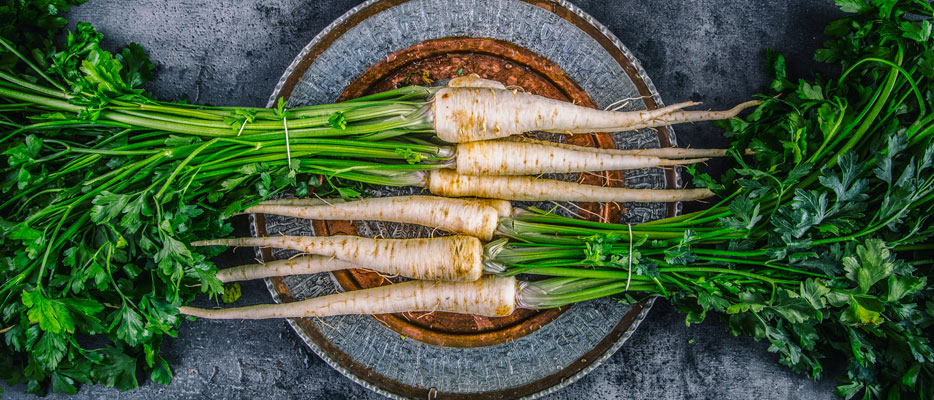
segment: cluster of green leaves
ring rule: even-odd
[[[78,23],[75,30],[68,33],[65,39],[65,48],[54,53],[48,58],[36,58],[37,65],[58,77],[66,88],[76,97],[71,99],[70,103],[84,106],[78,119],[96,120],[107,105],[115,100],[151,102],[138,86],[151,79],[153,65],[140,45],[131,43],[117,55],[98,47],[103,35],[99,33],[88,23]]]
[[[225,287],[215,278],[214,250],[188,246],[194,240],[222,237],[233,232],[226,218],[259,201],[288,189],[303,197],[314,189],[321,195],[359,196],[363,184],[406,184],[419,175],[409,173],[442,162],[437,146],[404,137],[411,130],[422,134],[426,128],[421,120],[392,118],[418,111],[431,91],[413,87],[376,95],[376,101],[287,108],[283,99],[275,109],[195,106],[156,101],[139,86],[150,79],[153,65],[136,43],[115,54],[100,48],[101,34],[83,22],[62,38],[62,48],[51,41],[66,22],[56,14],[76,2],[56,0],[10,1],[0,8],[0,254],[0,377],[10,384],[25,382],[33,394],[51,390],[75,394],[80,383],[99,383],[125,390],[139,386],[138,371],[165,385],[173,375],[159,351],[164,337],[177,335],[177,308],[204,293],[231,302],[240,296],[237,284]],[[371,159],[367,165],[358,165],[359,158]],[[288,126],[291,138],[282,136]]]
[[[708,187],[721,195],[722,201],[708,210],[633,226],[583,222],[546,214],[518,218],[511,235],[517,240],[503,247],[502,254],[524,254],[524,250],[543,249],[551,254],[568,254],[567,258],[542,260],[530,257],[502,262],[512,271],[576,278],[575,285],[585,286],[584,280],[597,279],[627,302],[649,295],[667,297],[691,324],[704,320],[709,312],[721,313],[730,332],[768,341],[782,364],[818,379],[825,373],[822,360],[837,354],[849,360],[837,394],[846,398],[931,398],[934,391],[934,286],[928,284],[934,275],[934,223],[934,113],[934,39],[930,38],[934,7],[925,1],[837,0],[843,10],[854,14],[828,25],[826,33],[835,38],[816,54],[816,60],[840,65],[840,75],[833,78],[791,79],[781,55],[769,52],[771,92],[761,96],[762,104],[746,117],[723,121],[736,164],[718,181],[689,167],[697,186]],[[632,257],[651,269],[632,270],[614,261],[629,259],[629,240],[636,242]],[[538,298],[543,304],[560,305],[559,299],[584,299],[585,291]]]
[[[48,155],[49,142],[31,134],[18,141],[7,139],[3,146],[4,159],[2,192],[5,219],[0,220],[0,239],[4,248],[2,255],[2,331],[3,377],[10,383],[27,381],[32,392],[44,391],[43,383],[51,381],[53,390],[74,393],[76,383],[96,381],[123,388],[135,387],[137,363],[127,354],[134,347],[148,354],[154,379],[165,382],[171,375],[166,363],[158,354],[158,339],[152,340],[153,335],[174,334],[175,313],[163,293],[143,291],[138,301],[128,302],[125,297],[97,296],[113,285],[128,294],[147,287],[143,279],[135,280],[143,271],[129,263],[141,250],[128,247],[120,232],[112,224],[94,231],[80,232],[94,240],[79,244],[63,240],[60,246],[66,248],[61,259],[45,253],[46,246],[55,239],[51,227],[42,225],[41,215],[33,214],[37,208],[27,206],[17,211],[10,208],[18,194],[34,196],[36,204],[49,201],[50,197],[31,189],[50,181],[55,175],[66,176],[70,173],[39,162]],[[31,60],[46,68],[56,52],[51,44],[51,33],[64,25],[64,20],[54,14],[65,5],[57,2],[9,2],[2,13],[9,21],[11,31],[3,31],[3,37],[21,46],[21,53],[31,54]],[[44,259],[43,266],[59,264],[62,271],[47,281],[27,283],[23,271],[35,270],[39,259]],[[70,189],[75,193],[81,193],[81,187],[65,187],[66,182],[107,172],[102,169],[74,172],[60,184],[48,188],[61,196]],[[78,343],[76,334],[110,336],[111,344],[90,350]],[[4,70],[18,74],[30,68],[10,49],[2,53],[5,59]],[[3,124],[8,127],[22,126],[21,107],[3,112]],[[96,222],[104,223],[115,216],[103,206],[94,206],[102,208],[94,214]],[[31,224],[12,222],[17,214],[37,216]],[[24,19],[37,23],[36,29],[22,29],[27,23]],[[104,204],[111,193],[103,192],[97,203]],[[125,217],[139,219],[140,208]],[[150,342],[146,350],[138,345],[144,341]],[[93,248],[86,245],[90,242],[99,244]],[[54,133],[64,136],[66,132],[60,130]]]
[[[9,127],[2,144],[4,181],[0,189],[4,217],[0,221],[0,264],[2,331],[0,376],[9,383],[27,382],[29,392],[42,393],[50,382],[52,391],[76,393],[78,383],[99,383],[125,390],[138,386],[137,369],[146,370],[154,381],[167,384],[173,375],[159,348],[164,335],[176,336],[177,306],[201,292],[216,294],[222,291],[209,258],[213,254],[191,251],[185,243],[198,238],[229,234],[232,230],[218,212],[193,196],[205,183],[192,179],[171,183],[158,200],[153,196],[179,163],[157,163],[150,154],[107,154],[110,150],[128,146],[127,130],[79,122],[93,120],[110,99],[140,98],[143,91],[135,87],[147,80],[151,66],[139,47],[133,44],[116,57],[98,47],[100,36],[90,26],[81,24],[76,33],[68,35],[66,48],[55,52],[33,53],[32,61],[42,70],[58,76],[74,96],[72,103],[84,106],[76,121],[32,107],[5,108],[2,113],[3,125]],[[51,126],[39,134],[13,135],[35,121]],[[28,79],[30,67],[22,59],[5,70]],[[70,153],[79,144],[95,152]],[[190,142],[173,148],[190,152]],[[212,203],[223,204],[219,195]]]
[[[784,59],[770,52],[772,91],[749,117],[724,123],[735,149],[749,148],[757,152],[740,163],[723,182],[722,193],[728,200],[716,223],[743,237],[713,247],[724,252],[753,240],[755,252],[715,261],[730,269],[741,268],[768,275],[773,281],[757,290],[745,289],[718,306],[698,298],[700,309],[726,312],[730,331],[768,340],[784,365],[819,378],[823,370],[820,361],[832,347],[848,357],[847,373],[837,390],[838,396],[871,398],[930,397],[934,386],[934,354],[930,341],[934,310],[928,279],[932,276],[932,247],[928,244],[934,233],[929,217],[934,208],[934,174],[931,167],[934,150],[934,119],[929,108],[934,102],[934,56],[930,30],[934,9],[925,2],[899,1],[837,1],[844,11],[857,13],[828,25],[826,34],[837,37],[816,53],[816,60],[839,64],[842,72],[836,79],[790,80],[784,70]]]
[[[18,50],[24,54],[31,54],[34,59],[42,59],[55,52],[55,48],[52,42],[54,33],[67,25],[67,20],[58,14],[69,12],[71,5],[83,4],[87,0],[40,0],[38,1],[9,1],[0,6],[0,37],[6,38],[12,43],[18,43]],[[10,53],[0,54],[0,65],[9,66],[17,63],[17,58]]]

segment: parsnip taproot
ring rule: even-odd
[[[192,246],[245,246],[272,247],[295,250],[308,254],[333,257],[339,260],[347,261],[361,267],[383,272],[421,279],[457,281],[472,281],[480,278],[483,270],[483,247],[479,239],[469,236],[453,236],[430,238],[404,239],[377,239],[346,235],[333,236],[279,236],[221,239],[205,240],[192,242]]]
[[[665,147],[634,149],[613,149],[581,146],[549,141],[535,139],[523,136],[512,136],[499,140],[523,143],[527,143],[557,147],[564,149],[580,151],[596,154],[626,155],[655,157],[666,159],[703,158],[722,157],[728,155],[728,149],[708,149],[669,147]],[[750,155],[755,153],[747,149],[744,154]]]
[[[217,270],[216,276],[222,283],[259,279],[278,276],[303,275],[359,268],[361,268],[354,263],[334,258],[314,255],[307,255],[288,259],[270,261],[265,263],[244,265]],[[389,275],[403,275],[407,272],[391,268],[382,268],[378,272]],[[418,279],[422,277],[410,277]]]
[[[306,199],[279,199],[262,203],[258,206],[249,208],[246,212],[257,212],[298,217],[324,219],[346,219],[357,220],[368,219],[375,214],[363,205],[373,204],[372,199],[365,199],[346,202],[342,200]],[[446,210],[464,201],[459,198],[426,196],[402,196],[393,198],[384,198],[380,203],[393,205],[400,210],[408,208],[421,208],[423,213],[431,213],[436,216],[433,223],[439,225],[455,225],[450,221],[445,221],[446,218],[461,218],[461,215],[439,212],[439,210]],[[487,221],[488,214],[481,216],[492,228],[483,240],[489,240],[496,234],[510,236],[510,232],[515,232],[515,225],[509,221],[529,215],[529,211],[519,208],[513,208],[507,200],[468,199],[472,202],[485,201],[492,205],[502,208],[500,212]],[[693,189],[685,191],[667,190],[626,190],[622,188],[604,188],[614,190],[608,193],[614,196],[625,196],[626,201],[650,201],[671,200],[675,197],[679,200],[696,199],[711,195],[704,189]],[[475,190],[463,185],[458,186],[458,180],[472,181],[480,177],[443,177],[451,181],[449,185],[433,189],[448,195],[457,195],[466,190]],[[419,224],[424,220],[420,215],[411,213],[401,213],[390,218],[397,222]],[[484,271],[488,273],[497,273],[498,267],[485,262]],[[511,192],[512,197],[522,197],[523,193]],[[558,181],[543,180],[547,186]],[[579,185],[601,190],[599,186]],[[482,181],[470,185],[484,186]],[[533,196],[535,192],[525,192],[525,195]],[[509,177],[489,177],[495,180]],[[565,196],[576,196],[571,192]],[[425,202],[426,197],[432,201]],[[482,218],[479,214],[474,218]]]
[[[706,161],[708,158],[692,159],[666,159],[653,156],[624,154],[609,152],[602,153],[584,150],[582,146],[570,146],[562,147],[536,143],[527,143],[510,141],[494,140],[462,143],[457,146],[456,159],[456,172],[462,175],[534,175],[546,173],[568,173],[592,171],[622,170],[690,164]]]
[[[746,102],[724,111],[686,111],[682,109],[699,104],[694,102],[680,103],[658,109],[626,112],[598,110],[523,92],[492,87],[445,87],[435,92],[431,105],[433,126],[438,138],[451,143],[462,143],[506,137],[532,131],[540,131],[571,134],[576,133],[628,131],[644,128],[680,123],[731,118],[746,108],[759,104],[758,100]]]
[[[184,306],[179,308],[180,313],[208,319],[254,319],[320,317],[351,314],[381,314],[403,312],[450,312],[495,317],[509,316],[516,308],[517,285],[515,278],[488,275],[472,282],[449,282],[418,280],[318,297],[296,302],[212,310]]]
[[[260,202],[259,205],[299,206],[314,206],[333,205],[346,202],[346,200],[338,198],[284,198],[280,199],[273,199]],[[452,200],[472,202],[480,205],[494,208],[501,217],[510,216],[513,210],[510,202],[506,200],[482,198],[465,198],[453,199],[447,198],[447,200]],[[428,197],[426,196],[412,195],[414,196],[396,196],[395,198],[401,199],[405,198],[415,202],[420,197]],[[352,219],[365,219],[358,217]],[[252,211],[244,211],[248,213]]]
[[[502,201],[494,203],[470,200],[450,199],[433,196],[401,196],[393,197],[371,198],[348,202],[338,200],[328,201],[312,201],[318,205],[302,199],[290,199],[276,203],[264,203],[248,208],[243,212],[281,215],[308,219],[331,220],[371,220],[412,223],[443,230],[452,233],[472,236],[485,240],[491,239],[497,226],[499,210],[486,204],[494,204],[502,208]]]
[[[708,189],[636,189],[589,185],[523,176],[475,176],[461,175],[451,170],[436,170],[429,173],[425,184],[433,194],[448,197],[472,196],[524,201],[568,201],[591,202],[667,202],[700,200],[715,195]]]

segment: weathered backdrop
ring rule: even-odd
[[[154,0],[144,1],[94,0],[71,11],[69,20],[91,22],[106,36],[105,44],[113,49],[135,41],[145,47],[156,64],[156,79],[147,86],[158,98],[221,105],[263,106],[284,69],[304,45],[333,20],[360,2],[355,0]],[[609,28],[640,60],[667,103],[694,99],[712,108],[726,107],[748,98],[769,82],[764,73],[766,47],[786,54],[791,76],[807,75],[822,67],[813,62],[810,54],[823,43],[822,26],[839,15],[831,1],[793,0],[769,1],[722,0],[625,1],[573,1],[577,5]],[[833,378],[813,382],[780,366],[766,344],[730,336],[713,315],[703,324],[686,327],[682,318],[665,301],[659,301],[639,330],[620,351],[596,371],[547,399],[686,398],[746,399],[832,398]],[[164,344],[166,358],[174,368],[176,378],[168,388],[147,381],[141,388],[125,394],[99,386],[82,388],[77,398],[172,399],[215,398],[270,398],[354,399],[379,397],[339,374],[307,350],[283,320],[241,322],[197,321],[183,324],[178,337]],[[676,128],[681,146],[712,147],[725,145],[717,129],[706,123]],[[241,304],[267,303],[271,300],[262,282],[244,283]],[[242,264],[253,257],[252,249],[226,254],[220,265]],[[6,398],[24,398],[21,387],[7,388]],[[245,220],[239,220],[239,233],[246,236]],[[840,370],[829,364],[829,374]]]

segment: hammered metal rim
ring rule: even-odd
[[[632,52],[612,33],[603,25],[575,5],[565,0],[548,0],[544,3],[550,3],[563,8],[592,26],[622,54],[632,65],[637,75],[645,85],[652,99],[659,108],[665,106],[656,87]],[[527,395],[523,399],[534,399],[554,393],[572,384],[598,367],[618,351],[639,327],[655,302],[653,298],[643,302],[642,309],[625,332],[602,355],[574,374],[543,390]],[[286,69],[276,85],[266,107],[273,107],[287,81],[308,54],[336,29],[363,10],[388,0],[369,0],[350,9],[320,32],[303,48]],[[405,397],[385,390],[359,377],[340,365],[318,346],[298,325],[296,319],[289,318],[288,323],[314,353],[331,367],[356,383],[378,394],[395,399],[405,399]],[[275,302],[280,303],[280,298],[272,280],[265,279],[266,286]],[[669,178],[674,187],[682,187],[682,180],[679,172],[676,167]],[[677,146],[676,135],[669,125],[666,129],[668,143],[673,147]],[[251,235],[256,235],[256,219],[254,214],[250,214],[249,219]],[[673,204],[672,214],[677,215],[681,213],[682,205],[678,202]],[[256,249],[257,258],[263,259],[262,250]],[[535,1],[521,0],[543,7]]]

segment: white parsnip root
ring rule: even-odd
[[[261,201],[259,205],[305,206],[332,205],[347,202],[347,201],[339,198],[335,199],[309,198],[285,198],[283,199],[276,199]],[[506,200],[482,198],[465,198],[453,199],[441,197],[436,197],[440,199],[463,201],[467,201],[494,208],[500,217],[510,216],[513,212],[512,207],[510,202]],[[422,197],[420,196],[397,196],[397,198],[410,197]],[[354,219],[362,219],[358,217]]]
[[[184,306],[179,308],[180,313],[208,319],[253,319],[319,317],[352,314],[380,314],[404,312],[428,312],[439,311],[497,317],[510,315],[516,309],[516,280],[512,277],[501,277],[488,275],[477,281],[471,282],[445,282],[416,280],[374,288],[347,292],[319,297],[296,302],[212,310]]]
[[[512,136],[499,140],[523,143],[528,143],[558,147],[564,149],[589,152],[595,154],[625,155],[657,157],[664,159],[705,158],[722,157],[728,154],[728,149],[706,149],[667,147],[636,149],[608,149],[596,147],[590,147],[574,145],[534,139],[522,136]],[[754,154],[751,150],[746,150],[745,154]]]
[[[316,204],[307,204],[303,205],[301,201],[289,200],[285,205],[281,203],[271,204],[265,202],[247,209],[243,212],[282,215],[300,218],[326,220],[374,220],[417,224],[453,233],[474,236],[484,240],[490,240],[497,227],[498,219],[498,210],[478,201],[451,199],[434,196],[401,196],[393,197],[371,198],[348,202],[334,201],[329,204],[319,200]]]
[[[249,280],[280,276],[316,274],[315,273],[361,268],[356,264],[330,257],[310,255],[281,260],[275,260],[265,263],[244,265],[218,270],[216,277],[223,283]],[[385,269],[377,272],[389,275],[401,275],[403,271]],[[418,279],[426,279],[423,277],[411,277]]]
[[[469,236],[454,236],[431,238],[403,239],[376,239],[345,235],[334,236],[280,236],[248,238],[218,239],[192,242],[192,246],[208,246],[212,245],[272,247],[295,250],[308,254],[326,256],[350,262],[361,267],[409,277],[454,281],[472,281],[480,278],[483,270],[482,245],[479,239]]]
[[[606,187],[522,176],[473,176],[461,175],[449,170],[436,170],[429,173],[427,186],[433,194],[450,197],[471,196],[523,201],[567,201],[590,202],[666,202],[698,200],[714,196],[712,192],[706,189],[683,189],[665,190]]]
[[[600,153],[588,151],[583,146],[555,146],[538,143],[527,143],[512,141],[492,140],[463,143],[457,145],[456,172],[463,175],[534,175],[546,173],[567,173],[593,171],[622,170],[689,164],[706,161],[708,158],[675,160],[649,156],[644,156],[604,152]]]
[[[433,124],[438,137],[447,142],[460,143],[501,138],[526,132],[539,131],[562,133],[579,133],[624,131],[679,123],[730,118],[736,115],[745,108],[758,104],[757,101],[745,102],[727,111],[684,111],[683,108],[698,105],[692,101],[652,110],[622,112],[598,110],[527,93],[488,87],[446,87],[436,93],[433,100]]]

